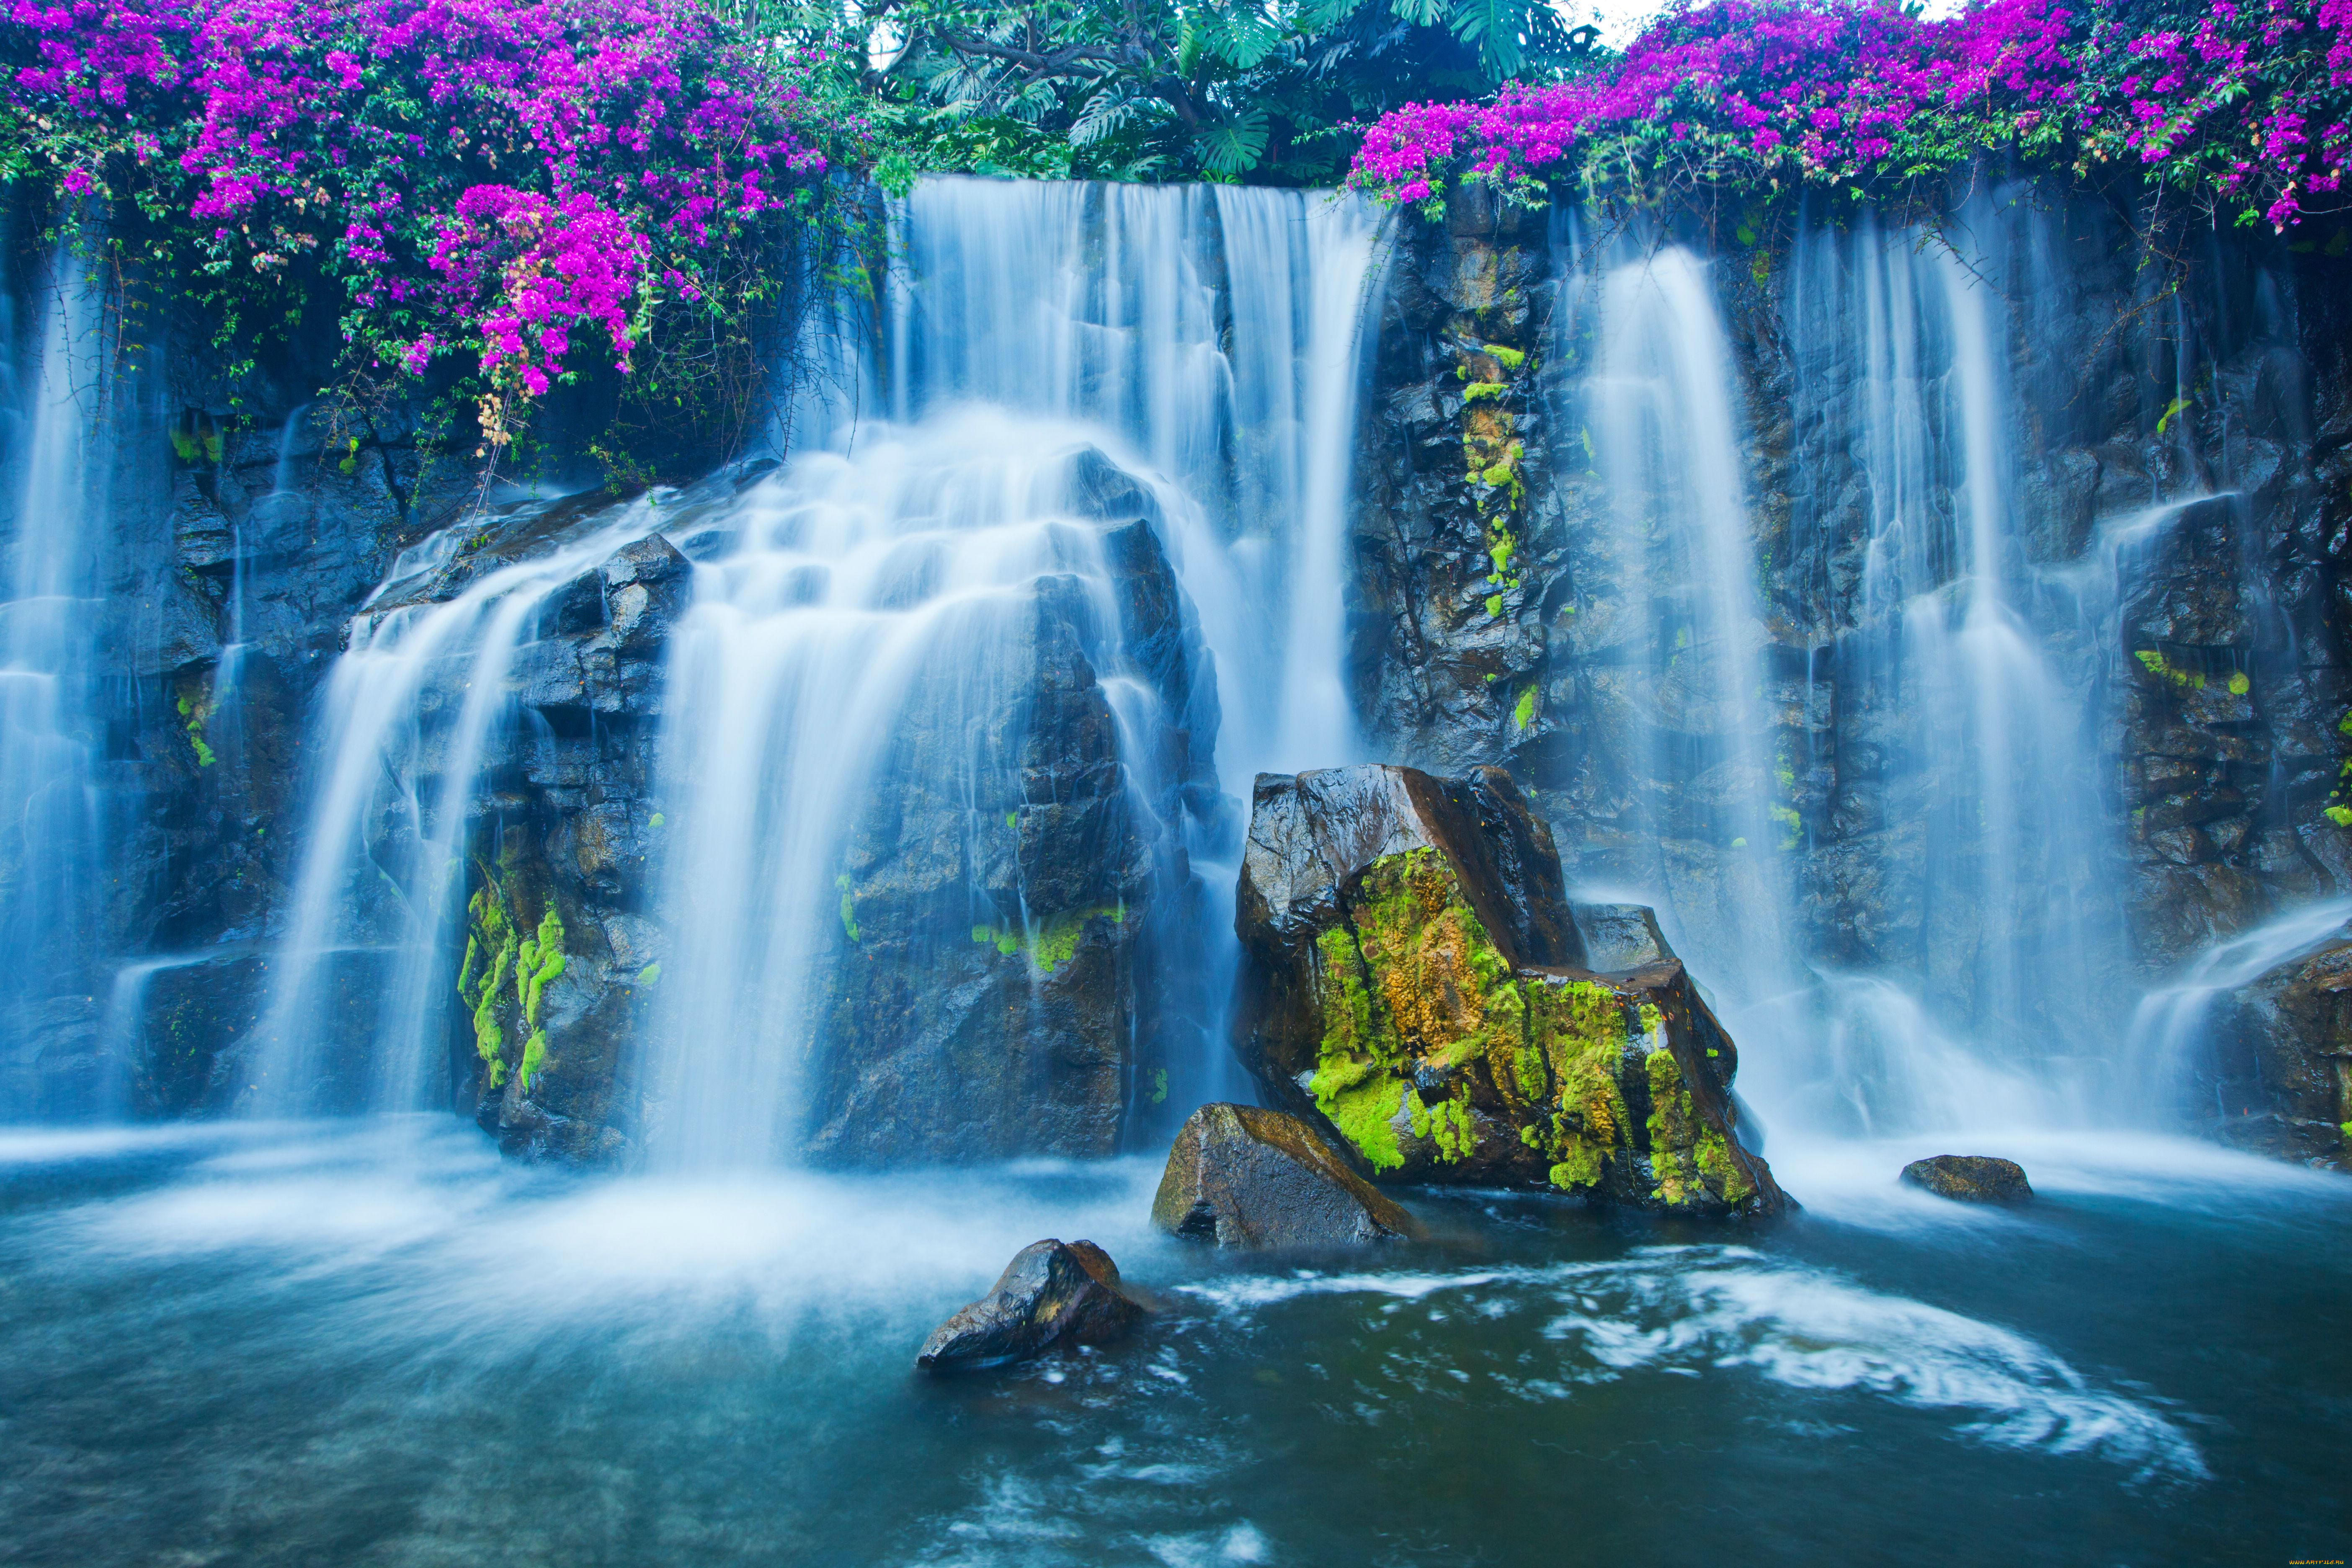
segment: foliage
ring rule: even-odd
[[[896,0],[868,9],[867,24],[904,48],[877,83],[877,124],[898,143],[906,167],[1133,179],[1201,178],[1294,184],[1335,183],[1361,121],[1421,95],[1484,92],[1523,73],[1545,74],[1572,60],[1589,37],[1573,37],[1553,7],[1536,0]]]
[[[1937,21],[1855,0],[1687,0],[1666,12],[1607,68],[1565,82],[1507,86],[1486,102],[1421,102],[1388,113],[1370,131],[1355,158],[1350,180],[1393,201],[1429,202],[1465,174],[1525,195],[1558,182],[1589,194],[1657,196],[1702,184],[1731,184],[1761,191],[1811,184],[1864,196],[2007,152],[2085,172],[2101,163],[2131,166],[2236,221],[2285,226],[2310,214],[2337,211],[2352,149],[2352,0],[1975,0],[1957,16]]]
[[[512,412],[580,373],[592,342],[624,376],[650,336],[687,317],[739,314],[773,270],[755,264],[814,212],[830,163],[864,153],[865,129],[811,91],[833,68],[825,52],[753,36],[689,0],[17,0],[0,33],[5,177],[45,176],[66,196],[142,216],[158,260],[202,285],[226,342],[244,342],[253,323],[284,322],[305,282],[322,284],[337,303],[345,374],[360,384],[419,375],[446,357],[479,398],[488,453],[508,439]]]

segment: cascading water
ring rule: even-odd
[[[1176,190],[944,180],[923,183],[898,214],[879,378],[893,421],[854,421],[750,498],[719,544],[682,543],[708,560],[674,656],[666,756],[676,957],[667,965],[654,1141],[664,1161],[705,1168],[760,1165],[816,1147],[834,1158],[1100,1151],[1122,1100],[1175,1112],[1226,1085],[1218,1010],[1232,962],[1221,919],[1236,868],[1234,805],[1258,770],[1350,761],[1355,748],[1340,677],[1340,577],[1358,309],[1373,225],[1353,203],[1266,190]]]
[[[1706,263],[1672,243],[1628,258],[1622,243],[1589,248],[1572,227],[1554,248],[1565,286],[1558,353],[1570,371],[1555,397],[1580,434],[1608,517],[1601,623],[1575,628],[1582,647],[1612,649],[1587,677],[1598,731],[1632,794],[1616,807],[1619,851],[1586,873],[1593,890],[1651,900],[1752,1049],[1742,1089],[1773,1121],[1843,1135],[2084,1121],[2139,1068],[2116,1026],[2130,994],[2096,734],[2115,671],[2102,661],[2137,554],[2187,502],[2109,521],[2079,560],[2037,560],[2017,522],[2015,398],[2006,383],[2008,306],[1993,282],[2012,269],[2000,226],[1981,212],[1948,235],[1815,227],[1800,236],[1780,309],[1797,374],[1791,408],[1798,428],[1840,432],[1843,447],[1800,449],[1801,496],[1783,544],[1750,508],[1730,356]],[[1877,784],[1870,800],[1826,795],[1839,771]],[[1805,621],[1828,624],[1801,662],[1784,646]],[[1825,850],[1812,837],[1825,815],[1847,842]],[[1839,535],[1863,541],[1857,558],[1827,559]]]
[[[1635,813],[1655,858],[1619,868],[1657,890],[1662,915],[1682,943],[1717,961],[1715,983],[1753,998],[1785,987],[1785,956],[1775,946],[1787,900],[1780,887],[1761,653],[1764,640],[1728,353],[1706,262],[1680,245],[1628,258],[1611,247],[1589,258],[1572,241],[1566,258],[1576,283],[1559,321],[1569,354],[1591,356],[1575,395],[1594,474],[1610,497],[1612,578],[1629,623],[1611,630],[1624,652],[1600,683],[1607,732],[1643,784]]]
[[[97,713],[105,548],[99,444],[109,390],[108,324],[100,292],[74,248],[60,246],[37,292],[37,366],[16,389],[18,439],[0,477],[0,498],[5,498],[5,578],[0,578],[0,1026],[13,1050],[47,1050],[81,1017],[104,873],[99,775],[104,752],[103,722]],[[0,1087],[0,1115],[55,1117],[111,1108],[117,1085],[96,1081],[38,1089],[29,1062],[11,1064]]]
[[[1807,1095],[1826,1120],[1875,1131],[2084,1114],[2108,1066],[2095,1045],[2106,998],[2095,979],[2116,969],[2120,910],[2095,843],[2104,818],[2094,765],[2095,662],[2079,655],[2062,668],[2051,651],[2071,618],[2084,635],[2114,609],[2051,582],[2026,559],[2014,523],[2011,400],[2004,384],[2006,307],[1990,279],[2002,264],[1967,233],[1884,232],[1865,221],[1846,231],[1817,228],[1801,238],[1787,300],[1804,399],[1850,398],[1868,539],[1853,616],[1822,670],[1849,710],[1884,714],[1890,764],[1915,781],[1886,836],[1913,848],[1886,872],[1907,882],[1895,901],[1914,913],[1903,928],[1848,941],[1822,993],[1832,1017]],[[1886,970],[1909,994],[1890,1007]]]
[[[528,505],[496,521],[522,558],[472,566],[462,554],[487,520],[466,519],[404,552],[357,619],[321,697],[318,763],[286,931],[274,952],[268,1004],[256,1033],[247,1104],[278,1114],[322,1110],[413,1110],[443,1099],[436,1066],[455,973],[451,947],[482,760],[497,731],[513,722],[508,675],[547,595],[657,527],[658,508],[646,501],[583,516],[576,507]]]

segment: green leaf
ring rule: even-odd
[[[1445,18],[1446,11],[1444,0],[1391,0],[1391,13],[1409,24],[1424,26],[1440,25]]]
[[[1205,31],[1204,39],[1209,51],[1225,62],[1244,70],[1255,67],[1272,53],[1280,41],[1280,32],[1264,17],[1245,11],[1235,16],[1214,20]]]
[[[1528,6],[1524,0],[1456,0],[1451,21],[1452,32],[1464,42],[1478,47],[1483,63],[1490,76],[1499,79],[1515,75],[1526,61],[1519,37],[1527,20]]]
[[[1232,117],[1205,124],[1195,133],[1204,166],[1213,174],[1227,175],[1238,174],[1255,167],[1263,157],[1270,136],[1265,112],[1252,108]]]

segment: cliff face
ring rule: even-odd
[[[1634,888],[1669,908],[1686,957],[1718,987],[1820,970],[1896,974],[1931,1015],[2020,1045],[2013,1060],[2077,1055],[2100,1033],[2113,1071],[2135,984],[2284,904],[2352,887],[2352,833],[2325,815],[2347,753],[2345,638],[2352,538],[2352,386],[2345,377],[2347,261],[2312,246],[2219,236],[2190,249],[2177,289],[2161,289],[2105,210],[2013,186],[1972,202],[1937,235],[1806,223],[1764,235],[1735,214],[1718,237],[1604,236],[1578,214],[1520,212],[1465,194],[1440,225],[1406,220],[1378,298],[1379,363],[1357,475],[1351,677],[1379,753],[1436,770],[1506,764],[1549,816],[1572,884]]]
[[[1349,601],[1352,695],[1377,756],[1451,774],[1500,763],[1549,823],[1573,888],[1655,900],[1693,970],[1729,1005],[1811,971],[1890,975],[1946,1026],[2014,1045],[2011,1065],[2100,1059],[2074,1087],[2114,1091],[2130,994],[2146,978],[2285,904],[2352,889],[2352,832],[2326,816],[2345,761],[2352,469],[2347,258],[2265,238],[2216,237],[2190,249],[2171,291],[2109,214],[2013,188],[1978,200],[1937,237],[1815,223],[1657,243],[1464,196],[1441,225],[1402,217],[1371,300],[1373,347],[1359,434]],[[107,448],[82,496],[103,658],[79,672],[76,726],[101,853],[72,921],[5,996],[0,1095],[25,1115],[177,1115],[263,1103],[277,948],[292,921],[323,680],[393,563],[470,502],[454,470],[430,471],[402,414],[302,405],[302,367],[228,385],[193,334],[156,331],[156,347],[113,354],[101,388]],[[1171,985],[1198,895],[1173,825],[1214,808],[1196,631],[1139,489],[1099,463],[1100,605],[1042,588],[999,758],[1020,786],[1002,800],[870,800],[845,847],[843,951],[812,1005],[845,1046],[812,1076],[803,1142],[836,1160],[1109,1149],[1164,1082],[1148,1013],[1213,1010]],[[690,595],[687,562],[657,552],[592,563],[547,590],[505,680],[514,719],[485,742],[432,997],[451,1101],[520,1154],[625,1159],[666,1104],[635,1054],[681,960],[656,894],[668,842],[656,750],[671,633]],[[365,1037],[404,973],[389,954],[416,913],[365,878],[351,884],[347,942],[310,983],[303,1109],[366,1103],[366,1064],[335,1043]],[[430,605],[537,544],[528,518],[491,518],[394,596]],[[1153,694],[1150,789],[1126,788],[1105,679]],[[974,742],[960,718],[910,713],[897,773]],[[373,863],[394,863],[438,827],[377,809],[357,838]],[[36,266],[11,294],[12,363],[32,363],[46,306]],[[446,706],[423,712],[412,798],[431,796]],[[0,877],[37,886],[39,858],[0,843]],[[908,836],[900,813],[1005,830]],[[464,964],[467,938],[490,964],[511,944],[502,992]],[[1774,1049],[1743,1031],[1752,1079],[1769,1082]],[[22,413],[8,437],[14,498],[31,432]],[[2266,1063],[2302,1012],[2264,1014]],[[515,988],[526,942],[543,984]],[[2196,1081],[2264,1079],[2219,1063]],[[757,475],[716,477],[710,503]]]

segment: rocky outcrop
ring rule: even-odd
[[[919,1367],[938,1371],[979,1369],[1036,1356],[1053,1349],[1105,1342],[1128,1333],[1149,1310],[1122,1286],[1116,1264],[1093,1242],[1047,1239],[1031,1245],[1014,1257],[987,1295],[960,1310],[929,1335],[917,1358]]]
[[[813,1026],[821,1065],[803,1142],[812,1158],[837,1164],[1111,1154],[1167,1093],[1167,1039],[1209,1008],[1181,994],[1206,968],[1186,947],[1194,880],[1183,844],[1186,817],[1211,819],[1221,808],[1212,767],[1218,711],[1183,593],[1160,541],[1164,522],[1150,490],[1089,446],[1071,454],[1062,478],[1064,512],[1097,531],[1117,625],[1097,625],[1097,589],[1073,574],[1039,578],[1004,635],[970,655],[978,668],[914,687],[875,776],[885,782],[856,817],[843,862],[840,936]],[[1125,745],[1107,681],[1122,675],[1144,688]],[[983,711],[971,711],[973,691],[997,694]]]
[[[1738,1054],[1679,963],[1670,957],[1617,975],[1591,972],[1560,886],[1549,833],[1500,769],[1444,781],[1405,768],[1370,767],[1259,778],[1238,897],[1244,963],[1235,1048],[1270,1099],[1334,1132],[1378,1180],[1544,1186],[1610,1202],[1677,1212],[1765,1215],[1789,1206],[1763,1162],[1741,1144],[1730,1088]]]
[[[2189,1100],[2208,1133],[2245,1149],[2301,1163],[2352,1170],[2352,942],[2339,939],[2284,963],[2216,999],[2205,1019],[2206,1050],[2196,1065]]]
[[[1195,1110],[1176,1137],[1152,1208],[1152,1223],[1171,1234],[1230,1247],[1286,1247],[1346,1245],[1418,1237],[1420,1223],[1350,1170],[1303,1121],[1277,1110],[1216,1102]]]
[[[1939,1155],[1913,1162],[1903,1168],[1898,1179],[1902,1184],[1950,1200],[1983,1204],[2016,1204],[2031,1199],[2034,1194],[2023,1169],[2014,1162],[1988,1156]]]

